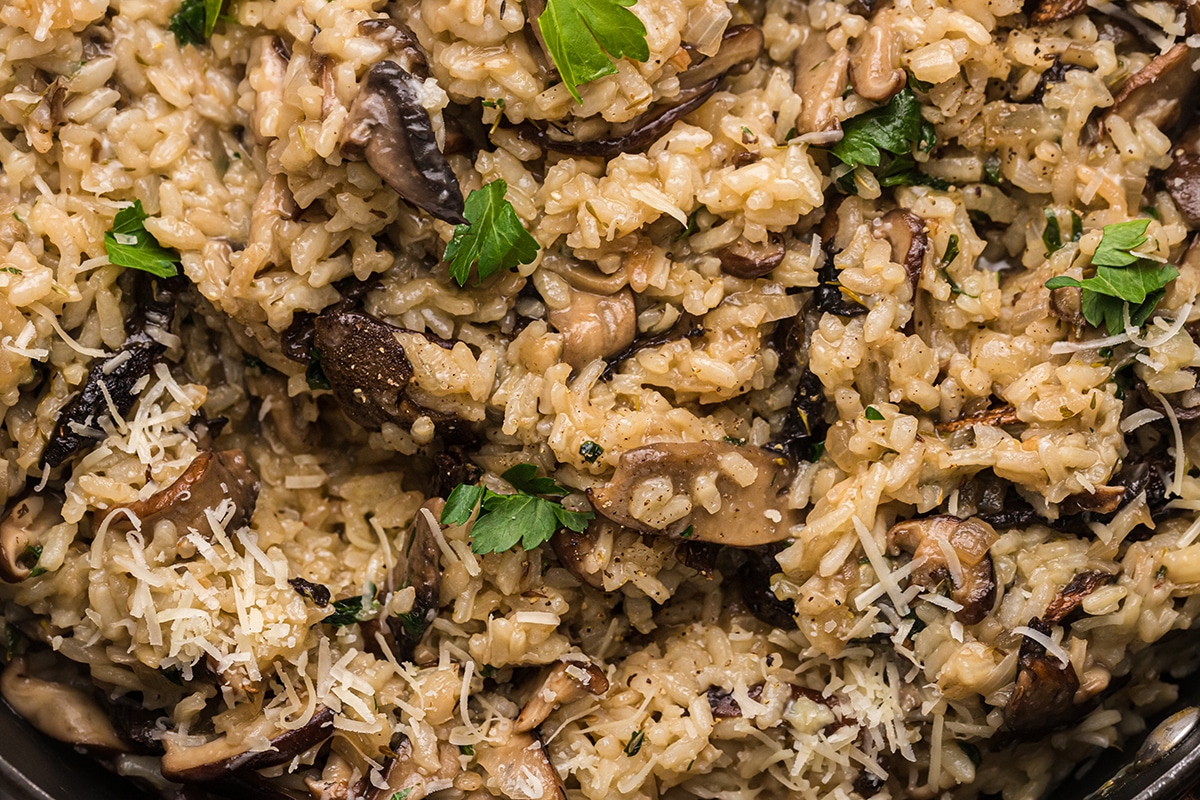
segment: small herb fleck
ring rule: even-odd
[[[322,354],[320,350],[314,347],[311,352],[309,364],[306,371],[306,378],[309,388],[315,390],[327,390],[331,389],[331,385],[321,366],[321,362]]]
[[[6,267],[0,268],[0,271],[15,275],[19,275],[24,274],[22,270],[15,267],[10,266]]]
[[[475,752],[473,746],[469,745],[460,745],[459,749],[461,754],[469,756],[474,756]]]
[[[604,454],[604,448],[593,441],[589,440],[580,445],[579,452],[580,456],[588,463],[595,463],[600,456]]]
[[[391,800],[407,800],[414,787],[410,786],[396,792],[392,795]]]
[[[624,749],[625,755],[631,757],[635,756],[639,753],[644,741],[644,731],[639,729],[633,735]]]
[[[687,539],[691,538],[694,534],[694,525],[690,525],[679,534],[681,538]]]
[[[884,415],[873,406],[868,406],[865,410],[864,415],[867,420],[874,421],[881,421],[885,419]]]

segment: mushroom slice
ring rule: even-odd
[[[644,446],[622,453],[614,477],[606,484],[586,491],[597,511],[612,521],[640,532],[741,547],[757,546],[787,538],[798,515],[788,506],[786,495],[795,472],[791,460],[760,448],[715,441],[690,443],[661,443]]]
[[[440,605],[441,570],[438,537],[440,526],[438,519],[445,505],[441,498],[431,498],[421,506],[411,526],[405,546],[387,580],[384,590],[390,594],[410,586],[415,588],[414,603],[410,611],[402,615],[387,617],[389,644],[396,658],[402,662],[412,660],[414,650],[437,615]],[[373,619],[367,626],[368,639],[372,638],[369,626],[375,623]]]
[[[1073,703],[1080,683],[1073,667],[1069,662],[1064,665],[1058,658],[1049,655],[1041,644],[1026,635],[1020,647],[1018,672],[1013,692],[1004,710],[1005,723],[1011,731],[1025,738],[1035,738],[1053,729],[1069,723],[1075,718],[1081,709]],[[1032,618],[1028,627],[1048,636],[1052,626],[1037,618]]]
[[[724,272],[735,277],[746,279],[752,279],[766,276],[781,264],[786,254],[786,249],[781,236],[773,233],[767,242],[759,243],[747,241],[744,237],[716,252]]]
[[[413,757],[413,746],[405,736],[398,741],[393,740],[394,757],[390,758],[384,770],[383,779],[385,786],[373,786],[364,800],[391,800],[399,794],[406,800],[421,800],[430,795],[452,787],[454,777],[462,771],[459,759],[459,748],[442,743],[439,747],[439,768],[435,775],[428,776],[419,771]]]
[[[412,75],[423,80],[429,76],[428,60],[415,35],[408,27],[393,19],[385,18],[363,20],[358,26],[358,33],[371,39],[388,48],[403,68]]]
[[[1200,74],[1194,65],[1195,53],[1186,43],[1180,42],[1164,53],[1156,57],[1145,67],[1129,78],[1114,99],[1113,106],[1105,113],[1105,120],[1116,114],[1130,124],[1140,119],[1152,122],[1162,131],[1167,131],[1179,120],[1181,113],[1195,108],[1200,87]]]
[[[795,59],[795,91],[803,100],[802,110],[797,120],[796,127],[799,134],[829,133],[828,142],[839,140],[841,128],[839,114],[847,85],[850,62],[850,53],[842,48],[836,54],[828,44],[824,36],[817,32],[814,41],[805,42],[797,49]]]
[[[598,589],[602,589],[604,582],[603,572],[604,561],[593,556],[599,536],[598,526],[608,526],[614,529],[620,527],[602,517],[595,517],[583,532],[576,532],[561,527],[551,538],[551,545],[561,565],[581,582]]]
[[[258,477],[249,466],[242,450],[217,451],[208,451],[199,453],[182,475],[168,487],[145,499],[125,507],[140,520],[142,527],[150,529],[160,520],[170,520],[181,534],[192,528],[202,533],[209,531],[206,516],[209,511],[216,512],[227,499],[234,503],[233,514],[225,525],[229,531],[236,530],[248,524],[256,505],[260,484]],[[121,514],[114,519],[114,526],[129,527],[132,521]]]
[[[1200,122],[1191,125],[1177,140],[1172,152],[1173,162],[1164,172],[1162,178],[1164,187],[1170,195],[1189,226],[1193,228],[1200,228]]]
[[[1004,404],[956,419],[936,424],[937,432],[947,433],[956,431],[979,424],[991,426],[1002,426],[1016,423],[1020,421],[1013,406]]]
[[[62,503],[61,498],[45,495],[31,494],[15,502],[0,523],[0,578],[9,583],[15,583],[28,579],[37,562],[38,544],[42,534],[54,525],[62,521],[59,511]]]
[[[1086,11],[1088,7],[1086,0],[1041,0],[1030,15],[1030,21],[1037,26],[1070,18]]]
[[[1082,311],[1082,289],[1077,286],[1057,287],[1049,292],[1049,305],[1051,313],[1056,317],[1072,326],[1081,327],[1086,321]]]
[[[1081,606],[1083,600],[1097,589],[1112,582],[1117,578],[1117,574],[1096,570],[1091,570],[1078,573],[1059,592],[1046,610],[1042,620],[1049,626],[1057,625],[1061,623]]]
[[[500,796],[512,800],[564,800],[567,796],[562,780],[550,762],[548,754],[540,740],[532,734],[513,732],[502,746],[480,745],[476,747],[476,761],[488,774],[487,787]]]
[[[783,571],[775,557],[783,548],[783,543],[775,543],[745,549],[746,560],[736,574],[735,583],[741,591],[742,599],[749,611],[760,620],[777,629],[796,630],[795,607],[791,600],[780,599],[771,588],[771,578]]]
[[[364,84],[351,106],[342,138],[341,151],[345,157],[354,160],[364,158],[382,179],[403,198],[440,219],[452,224],[467,223],[463,213],[464,201],[458,179],[438,146],[428,113],[420,103],[420,81],[395,61],[386,60],[376,64],[369,70]]]
[[[128,338],[114,355],[92,366],[82,391],[60,411],[53,434],[43,450],[38,464],[42,467],[56,467],[88,443],[101,439],[105,435],[97,423],[114,408],[123,417],[132,409],[136,398],[134,389],[144,377],[149,376],[167,348],[160,341],[171,325],[175,308],[176,288],[180,279],[156,279],[144,273],[138,273],[135,310],[126,325]]]
[[[105,711],[89,693],[66,684],[38,679],[28,674],[28,662],[23,655],[11,661],[0,676],[0,694],[9,705],[39,731],[59,741],[104,753],[128,753],[129,747],[123,742]]]
[[[1082,492],[1067,496],[1059,506],[1059,514],[1072,515],[1088,512],[1096,512],[1102,514],[1110,514],[1122,506],[1126,493],[1126,487],[1103,485],[1094,487],[1094,492]]]
[[[928,245],[925,220],[913,213],[903,209],[894,209],[881,217],[875,224],[874,231],[888,240],[892,245],[892,260],[905,268],[911,288],[915,291],[921,274]]]
[[[413,373],[413,368],[395,334],[399,329],[363,313],[348,311],[326,311],[315,319],[314,347],[320,351],[321,366],[342,409],[351,419],[368,429],[379,429],[384,423],[398,421],[404,418],[405,391]]]
[[[609,689],[609,682],[603,671],[588,661],[560,661],[550,668],[523,708],[515,724],[514,732],[525,733],[539,726],[558,706],[570,703],[590,695],[597,696],[603,695]]]
[[[637,312],[631,288],[626,287],[611,295],[602,295],[573,288],[569,290],[569,304],[562,308],[550,309],[545,318],[563,337],[563,360],[578,369],[598,358],[603,358],[625,350],[635,339],[637,332]]]
[[[162,776],[168,780],[179,783],[204,782],[222,779],[242,770],[256,770],[287,763],[303,752],[328,739],[334,734],[333,711],[322,705],[301,728],[279,732],[265,716],[259,718],[245,737],[248,742],[263,736],[270,736],[271,749],[250,753],[248,744],[232,745],[224,734],[201,745],[184,744],[184,738],[172,733],[163,734]]]
[[[907,79],[906,73],[900,66],[900,54],[890,11],[878,14],[855,44],[850,59],[850,78],[855,92],[862,97],[877,102],[885,102],[903,89]]]
[[[963,520],[947,515],[941,515],[905,521],[894,525],[887,533],[888,551],[895,556],[902,551],[912,554],[914,559],[924,559],[924,563],[912,572],[910,581],[932,590],[948,578],[954,585],[949,597],[963,607],[955,613],[956,619],[965,624],[975,624],[982,620],[990,610],[995,599],[996,585],[992,561],[988,551],[999,537],[990,524],[978,518]]]

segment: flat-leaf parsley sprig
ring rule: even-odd
[[[1088,323],[1098,328],[1103,324],[1110,336],[1122,333],[1128,324],[1140,328],[1155,310],[1165,293],[1166,286],[1180,274],[1171,264],[1160,264],[1133,251],[1147,241],[1146,231],[1150,223],[1149,219],[1137,219],[1105,226],[1101,241],[1090,261],[1097,271],[1094,276],[1080,280],[1067,276],[1057,276],[1044,283],[1047,288],[1077,287],[1081,288],[1081,310]]]
[[[158,242],[145,228],[144,221],[149,217],[137,199],[133,205],[119,210],[115,216],[112,229],[104,233],[104,244],[110,262],[114,265],[141,270],[162,278],[169,278],[178,274],[179,254],[174,250],[162,247]]]
[[[465,202],[464,215],[469,223],[457,225],[453,236],[445,250],[443,258],[448,263],[451,277],[462,287],[466,284],[473,264],[477,271],[476,284],[495,273],[514,268],[519,264],[530,264],[536,257],[540,245],[523,226],[512,205],[506,198],[507,184],[502,178],[471,192]]]
[[[618,71],[610,58],[629,58],[643,63],[649,59],[645,25],[628,9],[636,0],[547,0],[545,10],[537,17],[536,24],[565,86],[577,103],[582,102],[578,86]]]
[[[581,533],[594,516],[594,512],[574,512],[562,507],[560,500],[570,492],[549,477],[537,477],[537,468],[530,464],[518,464],[500,476],[517,490],[514,494],[499,494],[483,486],[460,484],[450,494],[439,520],[446,525],[464,525],[478,506],[479,513],[470,533],[473,552],[479,554],[505,552],[520,543],[525,550],[532,550],[550,539],[560,526]]]

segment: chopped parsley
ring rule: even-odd
[[[1071,218],[1072,224],[1070,236],[1067,240],[1063,239],[1059,217],[1056,210],[1048,208],[1043,211],[1046,221],[1042,236],[1043,242],[1047,249],[1046,257],[1062,248],[1066,241],[1078,241],[1082,234],[1082,222],[1080,218],[1075,212],[1071,211]]]
[[[694,536],[694,525],[690,525],[680,533],[680,537],[684,539],[688,539]]]
[[[391,800],[406,800],[412,792],[414,787],[410,786],[396,792],[391,796]]]
[[[361,595],[340,600],[333,601],[334,612],[321,621],[337,627],[345,626],[371,619],[377,614],[381,604],[375,599],[376,587],[372,582],[367,582]]]
[[[879,169],[877,175],[881,186],[909,185],[918,183],[937,184],[936,188],[945,188],[948,184],[921,173],[917,168],[913,152],[914,147],[927,154],[936,145],[936,135],[933,125],[924,119],[920,112],[920,105],[911,89],[905,87],[886,104],[847,120],[843,125],[843,138],[828,151],[848,168],[837,181],[838,187],[849,194],[853,188],[850,173],[860,165]]]
[[[172,17],[169,24],[169,29],[175,36],[180,45],[200,45],[205,43],[212,34],[221,12],[224,0],[183,0],[178,10]]]
[[[626,57],[641,62],[650,59],[644,24],[629,9],[636,0],[547,0],[546,7],[536,21],[547,49],[568,91],[578,104],[582,102],[578,86],[618,71],[610,58]]]
[[[19,653],[24,637],[18,628],[11,623],[6,622],[4,628],[6,660],[10,661]]]
[[[461,755],[472,756],[476,755],[474,749],[472,745],[460,745],[459,747]]]
[[[998,154],[992,153],[985,159],[983,167],[984,177],[987,183],[998,187],[1001,183],[1002,178],[1001,171],[1001,159]]]
[[[19,275],[24,274],[22,270],[18,268],[10,266],[0,268],[0,272],[3,272],[15,275]]]
[[[867,406],[864,413],[865,419],[872,421],[881,421],[885,419],[884,415],[873,406]]]
[[[531,550],[548,541],[561,526],[580,533],[594,516],[593,512],[575,512],[565,509],[558,500],[569,491],[550,478],[536,476],[537,468],[530,464],[519,464],[503,473],[502,477],[517,490],[514,494],[498,494],[482,486],[460,484],[450,493],[441,516],[441,523],[449,525],[461,525],[467,522],[478,506],[479,512],[471,531],[472,551],[478,554],[508,551],[519,542],[525,550]]]
[[[593,441],[589,440],[580,445],[579,452],[580,456],[588,463],[595,463],[600,456],[604,453],[604,448],[600,445]]]
[[[644,731],[639,729],[634,733],[624,749],[625,755],[631,757],[635,756],[639,753],[644,741],[645,736]]]
[[[34,544],[26,547],[19,559],[20,563],[30,569],[29,577],[36,577],[46,573],[47,569],[39,564],[40,558],[43,552],[43,546],[39,544]]]
[[[144,222],[148,217],[140,201],[136,200],[133,205],[122,209],[115,216],[112,229],[104,234],[105,248],[110,261],[114,265],[141,270],[162,278],[169,278],[178,274],[179,255],[176,251],[161,247],[157,241],[144,227]]]
[[[1045,286],[1050,289],[1072,286],[1082,288],[1081,309],[1087,322],[1097,328],[1104,326],[1111,336],[1124,332],[1126,312],[1133,327],[1141,327],[1155,310],[1165,293],[1165,287],[1180,274],[1173,265],[1156,263],[1131,251],[1148,241],[1145,233],[1150,221],[1145,218],[1104,226],[1102,239],[1091,260],[1096,269],[1094,276],[1080,280],[1067,276],[1057,276],[1046,282]]]
[[[451,277],[461,286],[466,284],[472,265],[477,265],[476,285],[493,274],[533,262],[539,249],[538,243],[523,226],[512,205],[506,198],[507,184],[502,178],[471,192],[465,202],[464,215],[469,223],[457,225],[453,237],[445,249],[444,260],[448,263]]]
[[[946,250],[942,257],[940,265],[943,269],[951,265],[957,258],[960,253],[959,240],[957,235],[953,234],[949,236]]]

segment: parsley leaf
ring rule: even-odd
[[[18,562],[30,569],[29,576],[30,578],[39,576],[46,573],[47,569],[39,564],[43,550],[43,546],[39,544],[34,544],[26,547],[18,560]]]
[[[885,419],[884,415],[873,406],[867,406],[864,413],[865,419],[873,421],[881,421]]]
[[[465,202],[464,215],[469,223],[456,226],[453,237],[445,249],[444,260],[448,262],[451,276],[461,286],[465,285],[473,265],[477,264],[476,286],[490,275],[534,261],[539,248],[538,243],[523,226],[510,202],[506,199],[507,183],[502,179],[498,179],[471,192]]]
[[[945,188],[949,185],[944,181],[925,175],[917,167],[911,151],[915,145],[922,152],[930,152],[937,142],[934,126],[922,117],[919,103],[911,89],[906,86],[886,104],[847,120],[843,125],[843,138],[828,151],[851,171],[859,166],[882,167],[877,174],[882,186],[927,184],[937,188]],[[845,180],[849,175],[844,175],[838,181],[838,187],[849,194],[853,182]]]
[[[558,502],[538,495],[565,496],[569,491],[548,477],[537,477],[535,465],[521,464],[508,470],[501,476],[518,490],[513,494],[499,494],[483,487],[460,484],[451,493],[441,514],[441,523],[449,525],[461,525],[468,521],[478,505],[479,512],[471,531],[472,551],[478,554],[507,551],[519,542],[525,550],[532,550],[545,542],[561,527],[581,533],[595,513],[568,511]]]
[[[649,59],[645,25],[628,9],[637,0],[547,0],[546,8],[536,21],[547,49],[566,87],[578,104],[582,102],[577,87],[606,75],[617,73],[617,69],[610,59],[626,57],[643,63]]]
[[[391,800],[407,800],[414,787],[410,786],[396,792],[392,795]]]
[[[174,277],[178,272],[179,254],[173,250],[161,247],[145,228],[143,223],[148,217],[139,200],[129,207],[121,209],[114,218],[113,228],[104,234],[104,245],[110,261],[114,265],[141,270],[162,278]]]
[[[183,0],[178,11],[172,16],[168,28],[174,33],[179,44],[184,45],[190,44],[197,45],[205,43],[212,34],[221,11],[224,0]]]
[[[373,583],[368,582],[364,587],[362,595],[334,601],[332,605],[335,611],[321,621],[337,627],[345,626],[370,619],[376,615],[381,606],[375,598],[377,589]]]
[[[1097,328],[1102,326],[1113,336],[1125,330],[1126,304],[1130,323],[1135,327],[1141,327],[1155,310],[1165,293],[1165,287],[1180,274],[1175,267],[1145,259],[1130,251],[1147,241],[1145,234],[1150,220],[1141,219],[1105,226],[1102,239],[1092,259],[1096,272],[1094,276],[1080,280],[1067,276],[1056,276],[1045,283],[1046,288],[1053,289],[1071,286],[1081,288],[1081,310],[1088,323]]]

